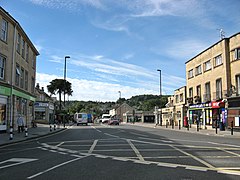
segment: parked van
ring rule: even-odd
[[[77,127],[79,124],[83,124],[88,125],[88,114],[86,113],[75,113],[74,116],[74,120],[77,124]]]

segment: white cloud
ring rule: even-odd
[[[117,100],[119,96],[118,91],[121,91],[122,95],[122,97],[127,98],[129,98],[135,95],[144,94],[156,94],[157,92],[148,89],[142,88],[135,88],[118,84],[95,81],[91,81],[83,79],[77,79],[67,78],[67,79],[72,85],[73,92],[73,96],[69,96],[69,100],[82,100],[89,101],[87,100],[100,101],[115,101]],[[42,73],[37,73],[36,82],[39,83],[40,87],[44,87],[46,93],[47,91],[47,85],[49,85],[51,81],[58,78],[62,78],[55,75],[44,74]]]

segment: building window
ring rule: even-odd
[[[20,68],[18,64],[16,66],[16,71],[15,82],[16,86],[19,86],[20,76]]]
[[[197,66],[195,71],[195,75],[198,75],[202,73],[202,69],[200,64],[199,66]]]
[[[4,79],[5,69],[6,58],[0,55],[0,79]]]
[[[180,96],[180,102],[183,102],[183,93],[181,93]]]
[[[188,71],[188,76],[189,80],[191,78],[193,78],[193,69],[192,69]]]
[[[211,61],[210,60],[204,63],[204,71],[207,71],[211,69]]]
[[[211,93],[210,86],[210,82],[209,82],[205,84],[205,88],[204,101],[206,102],[211,101]]]
[[[175,102],[178,103],[179,103],[179,96],[177,94],[175,97]]]
[[[36,78],[32,77],[31,82],[31,92],[34,93],[35,85],[35,79]]]
[[[8,22],[6,20],[2,19],[1,35],[1,40],[5,41],[6,43],[7,39],[8,27]]]
[[[16,47],[17,45],[16,49],[19,54],[20,52],[20,47],[21,37],[19,33],[18,34],[17,39],[17,43]]]
[[[217,100],[222,99],[222,80],[221,79],[217,79],[216,82],[216,98]]]
[[[222,64],[222,55],[218,55],[220,56],[216,56],[215,59],[215,66],[218,66]]]
[[[190,98],[193,97],[193,88],[189,88],[189,96]]]
[[[22,57],[25,58],[25,42],[22,38]]]
[[[234,53],[235,51],[234,56],[235,54],[234,59],[235,60],[240,59],[240,48],[236,48],[238,49],[235,49]]]
[[[26,52],[26,60],[28,63],[29,59],[29,45],[27,45]]]
[[[196,87],[197,95],[197,96],[201,97],[201,85],[199,85]]]
[[[239,97],[240,93],[240,75],[237,75],[236,78],[236,93]]]
[[[25,71],[25,90],[28,90],[28,71]]]
[[[24,70],[25,69],[21,68],[20,77],[20,87],[23,88],[24,84]]]

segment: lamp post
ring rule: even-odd
[[[160,84],[159,82],[160,87],[159,85],[160,95],[160,101],[162,104],[162,96],[161,98],[162,94],[161,79],[161,70],[159,69],[156,70],[159,71],[160,79]],[[160,126],[162,126],[162,110],[160,106],[160,111],[161,109],[160,114],[160,120],[159,118],[160,123],[159,121]]]
[[[119,95],[119,99],[121,99],[121,91],[118,91]]]
[[[64,108],[65,106],[65,95],[66,81],[66,61],[69,57],[70,59],[70,56],[65,56],[65,60],[64,69]]]

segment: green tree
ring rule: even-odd
[[[61,95],[63,94],[72,95],[72,91],[73,92],[71,87],[71,83],[63,79],[55,79],[50,82],[50,85],[47,86],[48,92],[50,92],[52,96],[52,94],[56,95],[56,93],[59,94],[60,110],[62,109],[61,102]]]

